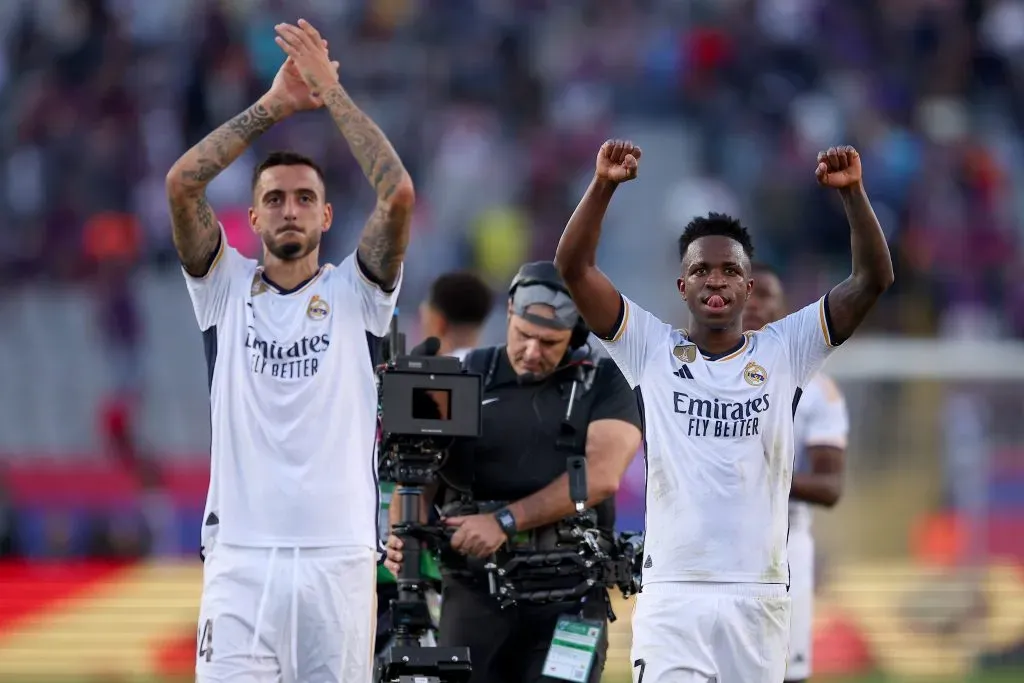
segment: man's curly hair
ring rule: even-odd
[[[725,214],[710,212],[707,216],[697,217],[690,221],[685,227],[678,241],[680,262],[684,259],[689,246],[697,239],[708,236],[723,236],[734,240],[740,244],[748,259],[753,259],[754,249],[749,232],[737,219]]]

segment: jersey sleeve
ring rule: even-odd
[[[206,274],[201,277],[193,277],[182,267],[183,273],[198,325],[203,332],[218,324],[223,317],[231,292],[233,282],[237,280],[244,271],[246,263],[249,261],[228,243],[222,227],[218,249]]]
[[[671,327],[649,312],[638,306],[624,295],[621,295],[622,303],[621,319],[614,334],[609,338],[599,338],[611,357],[619,368],[630,389],[640,384],[645,368],[657,341],[671,333]]]
[[[780,339],[787,352],[797,387],[804,387],[809,378],[818,370],[828,357],[838,346],[832,333],[828,309],[828,294],[820,299],[770,325],[765,329],[773,329]]]
[[[804,447],[827,446],[843,449],[847,447],[849,425],[848,414],[844,397],[831,378],[819,374],[812,383],[813,391],[808,392],[812,400],[802,406],[806,409],[802,438]]]
[[[626,381],[616,364],[609,360],[603,359],[599,364],[597,377],[595,381],[596,385],[593,390],[598,392],[591,410],[589,418],[591,422],[606,419],[612,419],[624,421],[641,429],[642,427],[637,397]]]
[[[395,310],[404,272],[404,264],[399,271],[399,275],[394,287],[390,292],[385,290],[370,278],[358,261],[357,254],[354,252],[341,262],[338,268],[339,273],[346,284],[359,298],[365,330],[380,338],[386,335]]]

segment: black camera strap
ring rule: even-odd
[[[465,357],[463,361],[463,368],[469,374],[480,374],[483,378],[483,390],[486,391],[493,381],[496,370],[499,357],[498,353],[501,347],[485,347],[470,351]]]
[[[567,376],[569,394],[566,412],[563,416],[559,437],[556,441],[556,448],[572,455],[586,455],[586,438],[591,412],[597,392],[592,391],[599,367],[588,360],[574,363],[557,371]]]

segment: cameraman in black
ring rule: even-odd
[[[614,526],[614,495],[641,442],[641,419],[637,399],[613,362],[593,357],[587,341],[588,332],[552,262],[525,263],[510,286],[506,345],[475,350],[464,359],[464,369],[484,376],[482,438],[453,446],[441,471],[441,482],[426,493],[422,514],[426,520],[429,508],[440,509],[462,498],[487,509],[486,501],[510,501],[495,511],[444,517],[443,522],[455,530],[450,542],[454,553],[442,557],[443,586],[439,646],[469,646],[472,665],[471,683],[529,683],[559,680],[541,675],[559,616],[571,616],[605,623],[590,667],[589,682],[600,681],[607,650],[608,589],[598,586],[580,601],[542,604],[520,604],[504,609],[490,593],[483,562],[513,538],[520,540],[523,533],[542,534],[576,512],[569,491],[567,457],[586,455],[588,507],[596,511],[598,527],[610,535]],[[401,541],[391,535],[386,566],[396,573],[402,560]],[[580,426],[576,437],[568,441],[561,430],[571,395],[573,399],[572,422]]]

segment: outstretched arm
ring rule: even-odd
[[[613,194],[619,184],[636,177],[641,150],[630,142],[608,141],[602,145],[597,158],[595,177],[565,228],[556,250],[555,264],[566,283],[576,305],[587,324],[600,337],[609,338],[613,336],[622,318],[624,304],[618,291],[609,279],[596,267],[596,255],[603,220]]]
[[[184,269],[194,277],[205,277],[219,245],[220,233],[215,214],[204,196],[207,185],[236,159],[261,135],[287,114],[284,106],[269,96],[265,96],[250,107],[213,131],[176,161],[166,176],[166,189],[170,206],[174,244]]]
[[[834,337],[831,342],[837,345],[851,336],[883,293],[894,281],[893,265],[885,236],[872,208],[862,182],[862,172],[859,154],[852,146],[843,146],[819,153],[816,174],[820,184],[838,189],[843,202],[851,233],[852,269],[850,276],[832,289],[828,296],[829,333]]]

